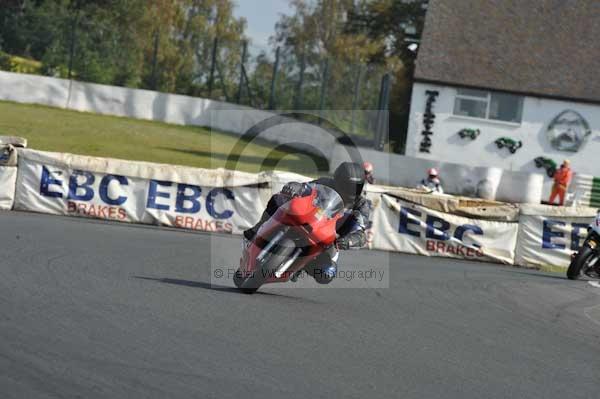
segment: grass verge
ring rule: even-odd
[[[94,156],[182,165],[205,168],[225,167],[231,150],[241,137],[235,135],[212,131],[199,127],[173,125],[164,123],[65,110],[51,107],[0,101],[0,135],[13,135],[27,138],[29,147],[34,149]],[[309,155],[290,148],[278,148],[266,142],[254,140],[245,147],[239,157],[236,169],[251,172],[276,169],[313,175],[326,168],[327,160]]]

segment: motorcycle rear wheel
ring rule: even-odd
[[[585,244],[580,250],[575,257],[571,262],[567,271],[567,275],[568,279],[573,280],[577,280],[581,275],[583,269],[590,261],[594,255],[594,250]]]
[[[239,290],[247,294],[252,294],[256,292],[273,273],[291,256],[295,249],[295,244],[293,240],[284,238],[274,247],[266,260],[258,271],[244,279],[235,277],[242,275],[241,271],[234,276],[234,283]]]

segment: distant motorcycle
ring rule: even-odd
[[[572,256],[571,262],[567,271],[567,277],[572,280],[575,280],[579,278],[583,275],[594,278],[600,277],[600,211],[596,217],[594,224],[590,225],[588,229],[588,234],[582,246],[577,253]]]
[[[268,283],[285,282],[304,269],[308,263],[336,242],[336,223],[344,214],[344,206],[342,198],[334,189],[320,184],[309,184],[310,192],[305,195],[293,198],[277,210],[273,216],[261,226],[253,240],[244,250],[240,263],[240,267],[236,272],[233,278],[234,285],[246,293],[253,293],[263,285]]]

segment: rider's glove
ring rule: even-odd
[[[288,183],[282,188],[281,193],[291,198],[302,195],[302,194],[305,190],[305,184],[296,182],[292,182]]]

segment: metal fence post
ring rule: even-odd
[[[247,46],[248,43],[245,40],[243,43],[242,54],[240,70],[240,77],[236,103],[240,104],[241,102],[242,92],[244,80],[244,65],[246,60]]]
[[[253,102],[254,97],[250,84],[250,80],[247,73],[244,65],[242,63],[242,71],[246,88],[247,93],[249,101],[248,102],[251,107],[254,107],[254,100]]]
[[[218,73],[220,82],[221,82],[221,85],[223,93],[227,102],[230,102],[230,98],[228,94],[226,83],[224,77],[224,75],[218,63],[216,63],[216,69]]]
[[[153,90],[157,90],[157,60],[158,56],[159,38],[159,29],[157,28],[154,33],[153,59],[152,61],[151,82],[151,89]]]
[[[272,110],[275,109],[276,104],[275,103],[275,91],[279,65],[280,57],[280,47],[277,47],[276,52],[275,58],[275,62],[273,67],[273,71],[271,83],[269,99],[269,103],[268,107]]]
[[[68,73],[68,79],[71,80],[72,78],[72,72],[74,61],[75,50],[76,36],[76,28],[78,16],[78,9],[75,15],[72,19],[71,24],[71,32],[69,52]]]
[[[378,106],[378,110],[375,140],[374,141],[374,148],[379,151],[383,151],[386,139],[385,133],[387,130],[389,120],[388,119],[389,99],[391,81],[391,77],[389,73],[386,73],[382,78]]]
[[[306,66],[305,61],[306,63],[304,51],[301,56],[300,63],[299,79],[296,90],[296,97],[294,103],[294,110],[298,110],[302,107],[303,99],[303,86],[305,70]]]
[[[354,91],[352,108],[350,133],[354,133],[355,129],[355,112],[358,106],[360,95],[360,89],[363,72],[363,68],[360,63],[358,66],[358,75],[356,78]]]
[[[327,83],[328,81],[329,67],[329,63],[328,59],[325,59],[324,64],[324,69],[322,79],[320,96],[319,109],[319,116],[320,114],[319,125],[321,122],[321,120],[324,116],[324,112],[323,114],[325,104],[326,90]]]
[[[218,45],[218,38],[216,35],[213,42],[212,54],[211,59],[211,65],[208,86],[208,97],[211,98],[213,89],[215,68],[217,60],[216,60]]]

